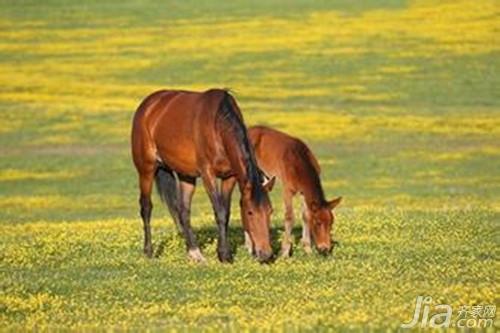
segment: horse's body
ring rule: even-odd
[[[271,208],[266,189],[261,183],[260,173],[255,162],[254,153],[248,141],[246,128],[240,111],[233,97],[225,90],[214,89],[203,92],[173,91],[166,90],[153,93],[142,102],[134,116],[132,131],[132,155],[139,177],[141,216],[143,220],[145,237],[144,252],[150,258],[153,253],[150,228],[152,183],[155,178],[161,197],[166,203],[175,221],[179,226],[185,238],[189,255],[196,261],[204,261],[190,225],[190,206],[196,183],[196,178],[201,177],[212,204],[219,231],[218,246],[218,256],[221,261],[232,261],[232,256],[227,237],[227,227],[229,223],[231,190],[237,181],[241,192],[242,219],[245,229],[250,235],[255,245],[255,251],[260,260],[267,261],[272,255],[269,233],[269,222]],[[222,179],[218,185],[217,178]]]
[[[290,255],[292,246],[292,239],[291,235],[294,219],[292,199],[297,194],[301,194],[303,198],[303,228],[302,241],[306,251],[311,252],[311,234],[319,252],[325,254],[329,253],[332,247],[331,234],[331,229],[334,219],[333,208],[340,203],[341,197],[329,201],[325,199],[324,192],[320,180],[320,165],[308,146],[300,140],[284,133],[264,126],[250,127],[248,131],[251,143],[254,149],[259,167],[268,175],[276,176],[283,183],[283,198],[285,206],[285,233],[282,244],[282,253],[285,257]]]

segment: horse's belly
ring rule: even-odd
[[[173,142],[164,142],[166,143],[157,144],[157,153],[159,161],[166,165],[171,169],[178,173],[195,177],[199,175],[197,168],[197,164],[195,152],[194,148],[189,145],[183,145],[182,143],[178,143],[177,145]]]

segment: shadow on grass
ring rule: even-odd
[[[198,228],[192,228],[201,249],[203,249],[211,245],[217,243],[218,233],[217,227],[215,226],[205,226]],[[235,255],[244,244],[244,231],[242,226],[240,226],[236,220],[233,226],[229,226],[229,241],[232,253]],[[281,242],[283,230],[283,227],[279,227],[273,226],[271,229],[271,246],[274,254],[278,255],[281,249]],[[171,237],[167,238],[163,238],[156,247],[154,257],[158,258],[162,256]],[[302,237],[302,226],[296,226],[292,229],[292,233],[295,243]],[[177,231],[174,237],[179,237],[184,243],[183,235]]]

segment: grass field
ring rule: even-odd
[[[249,4],[243,1],[121,1],[1,1],[0,13],[0,329],[172,329],[356,330],[366,327],[376,330],[396,330],[413,315],[416,296],[431,295],[435,304],[446,303],[457,309],[462,305],[498,304],[500,181],[500,10],[497,1],[295,1],[274,0]],[[216,261],[216,230],[208,200],[201,188],[195,196],[192,221],[209,264],[198,265],[188,262],[183,241],[156,195],[154,199],[153,238],[158,257],[149,261],[142,256],[142,225],[138,215],[137,182],[129,151],[129,133],[132,114],[142,98],[158,88],[206,89],[212,87],[232,87],[248,124],[268,124],[305,139],[317,155],[323,168],[322,179],[328,197],[343,195],[345,200],[338,211],[334,237],[340,244],[331,258],[305,254],[299,245],[291,259],[260,265],[245,252],[238,207],[233,208],[230,240],[236,251],[235,264],[223,265]],[[279,185],[274,191],[273,243],[277,251],[283,230]],[[296,242],[301,231],[297,222]]]

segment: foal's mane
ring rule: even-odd
[[[310,150],[303,142],[299,141],[296,145],[295,149],[302,161],[302,165],[307,175],[307,177],[310,181],[310,189],[316,198],[318,200],[319,200],[318,204],[323,205],[327,202],[326,201],[323,188],[321,184],[320,175],[320,168],[318,163],[314,155]]]
[[[231,131],[237,143],[237,145],[242,154],[244,161],[248,178],[252,186],[252,198],[258,203],[262,202],[265,197],[265,193],[261,183],[263,176],[262,171],[258,168],[255,157],[248,138],[247,130],[240,115],[234,110],[234,106],[236,103],[227,90],[224,90],[224,95],[218,108],[216,120],[224,126],[220,127],[222,131]]]

